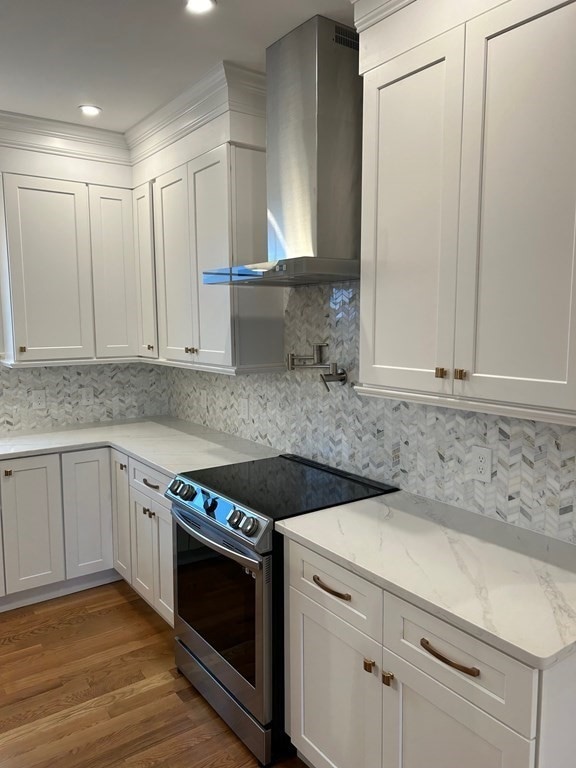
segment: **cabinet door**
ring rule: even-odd
[[[290,592],[290,700],[291,740],[304,757],[317,768],[376,768],[381,765],[382,686],[380,678],[381,645],[291,587]],[[364,662],[374,662],[372,672],[364,669]]]
[[[5,175],[5,199],[9,265],[12,296],[14,341],[17,359],[22,361],[90,358],[94,356],[94,332],[92,294],[89,212],[87,188],[84,184],[11,175]]]
[[[67,579],[94,573],[112,568],[112,523],[110,461],[109,449],[104,448],[62,454],[62,467]]]
[[[4,558],[7,594],[42,586],[64,580],[65,574],[64,541],[60,468],[60,459],[58,454],[0,461],[0,480],[4,545]]]
[[[495,768],[534,768],[534,741],[527,740],[386,649],[383,651],[383,669],[395,675],[390,686],[381,685],[384,694],[383,717],[383,768]]]
[[[231,287],[203,285],[202,272],[211,268],[227,266],[231,263],[230,146],[226,144],[201,156],[188,164],[189,197],[190,203],[190,239],[193,264],[193,279],[196,334],[194,346],[199,350],[193,356],[193,362],[211,365],[232,365],[231,300]]]
[[[157,502],[151,502],[151,509],[154,516],[156,540],[156,554],[155,561],[156,569],[154,589],[154,606],[160,615],[173,626],[174,622],[174,573],[173,550],[172,521],[170,510]]]
[[[576,4],[537,0],[512,0],[468,23],[463,131],[461,217],[455,365],[467,370],[466,380],[454,383],[456,395],[576,410],[576,265],[575,261],[576,167],[576,48],[573,35],[576,28]]]
[[[137,308],[138,344],[138,356],[152,358],[158,358],[155,274],[154,257],[152,194],[150,182],[142,185],[133,191],[134,238],[135,244]]]
[[[360,366],[361,382],[390,387],[450,393],[452,385],[449,376],[452,364],[457,248],[464,36],[464,27],[459,27],[367,73],[364,79],[364,130]],[[436,367],[446,368],[446,378],[435,378]]]
[[[125,455],[113,449],[111,453],[111,474],[112,508],[113,550],[113,566],[128,583],[132,583],[131,563],[130,510],[128,460]]]
[[[185,165],[157,178],[153,187],[157,277],[158,329],[160,356],[171,360],[191,362],[194,354],[190,350],[195,349],[195,306],[197,290],[196,272],[191,254],[189,215],[188,171]]]
[[[131,190],[92,186],[89,189],[95,324],[97,357],[128,357],[137,355],[136,291],[132,206],[132,194]]]
[[[154,600],[154,586],[156,569],[154,564],[156,548],[154,531],[155,527],[152,516],[151,503],[147,497],[130,488],[131,524],[131,541],[132,585],[136,591],[153,606]]]

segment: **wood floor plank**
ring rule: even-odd
[[[174,666],[172,629],[122,581],[105,586],[0,614],[0,768],[256,768],[258,762]],[[291,759],[278,764],[278,768],[305,768],[299,760]]]

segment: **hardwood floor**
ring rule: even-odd
[[[255,768],[259,763],[174,667],[171,628],[123,582],[118,582],[36,605],[0,614],[0,767],[5,768],[160,768]],[[297,758],[278,763],[278,768],[305,768]]]

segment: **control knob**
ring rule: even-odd
[[[181,499],[185,501],[189,501],[193,499],[197,494],[196,489],[191,485],[184,485],[184,487],[179,491],[179,495]]]
[[[169,487],[169,489],[174,495],[178,495],[180,489],[183,484],[179,479],[175,478],[171,483]]]
[[[241,525],[241,530],[246,536],[251,537],[255,535],[259,529],[260,525],[258,520],[253,517],[246,517]]]
[[[214,513],[218,505],[218,499],[214,497],[215,498],[206,497],[204,503],[204,509],[208,515],[214,517]]]
[[[240,528],[245,516],[241,510],[237,508],[233,508],[228,515],[226,519],[229,524],[232,528],[236,529]]]

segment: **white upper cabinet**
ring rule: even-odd
[[[188,166],[184,165],[157,178],[153,187],[155,236],[157,268],[158,331],[160,356],[169,360],[190,362],[195,334],[193,297],[196,289],[195,272],[190,253]]]
[[[576,2],[552,7],[550,0],[514,0],[470,22],[467,26],[466,72],[463,129],[461,227],[455,357],[456,364],[467,371],[466,379],[455,382],[455,394],[563,409],[576,409],[576,284],[575,241],[576,194],[576,60]]]
[[[85,184],[5,174],[4,179],[7,235],[15,358],[22,361],[90,358],[94,356],[94,342],[88,190]]]
[[[136,290],[132,206],[132,194],[131,190],[94,186],[90,186],[89,191],[95,324],[97,357],[129,357],[138,354]]]
[[[283,291],[276,289],[233,288],[223,285],[203,285],[203,271],[265,259],[266,250],[265,157],[263,152],[224,144],[200,156],[187,164],[157,178],[154,184],[154,214],[156,253],[159,345],[160,357],[170,360],[186,362],[197,368],[212,370],[222,369],[247,371],[266,368],[283,369]]]
[[[440,403],[449,395],[451,404],[531,415],[576,410],[576,270],[575,247],[576,193],[576,52],[571,32],[576,28],[576,2],[560,3],[556,0],[510,0],[468,21],[365,74],[364,191],[360,379],[392,396],[398,390],[418,399],[419,393]],[[424,4],[416,1],[367,31],[366,50],[373,57],[377,38],[384,44],[392,26],[413,39],[417,17],[425,30],[437,28]]]
[[[436,367],[451,368],[453,342],[458,224],[459,177],[464,41],[464,30],[461,26],[369,72],[364,79],[364,135],[363,218],[361,316],[361,381],[393,387],[450,392],[451,381],[434,377]]]
[[[138,343],[138,355],[142,357],[153,358],[158,358],[156,299],[153,225],[152,191],[151,183],[145,183],[133,191],[134,240],[135,247],[136,269],[137,317]]]
[[[196,333],[194,343],[197,352],[193,354],[193,361],[213,365],[232,365],[231,306],[231,288],[224,286],[205,286],[202,281],[202,272],[211,268],[228,266],[231,262],[230,159],[230,147],[226,144],[205,154],[188,164],[191,257],[193,266],[193,281]]]

